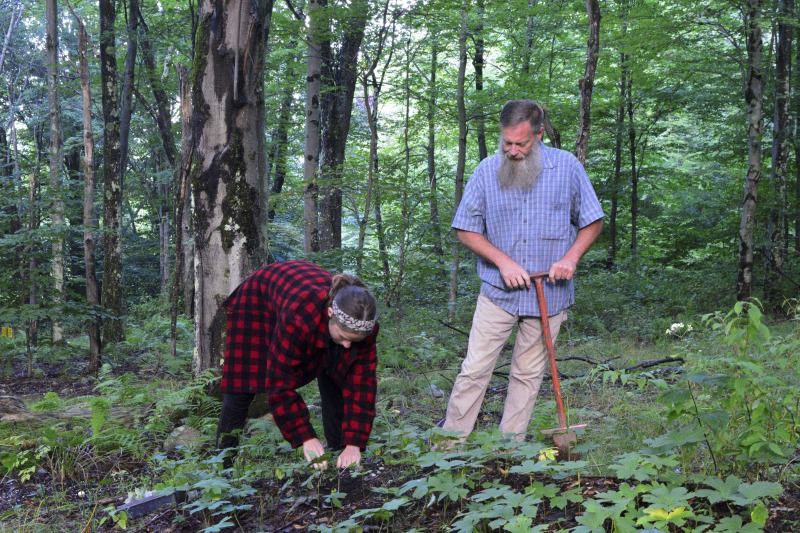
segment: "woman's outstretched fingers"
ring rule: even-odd
[[[339,456],[337,460],[337,468],[346,468],[350,466],[359,464],[361,456],[360,450],[357,446],[347,445]]]
[[[314,438],[308,440],[303,443],[303,449],[304,455],[307,461],[312,462],[317,458],[322,457],[325,452],[324,447],[318,439]],[[318,469],[327,469],[327,460],[320,463],[313,463],[312,466]]]

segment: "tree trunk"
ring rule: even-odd
[[[631,257],[635,260],[638,255],[638,185],[639,177],[637,169],[636,146],[636,129],[634,119],[634,110],[632,84],[632,74],[629,72],[626,94],[627,99],[626,104],[628,120],[629,151],[631,167],[631,239],[630,243]]]
[[[318,181],[320,146],[320,98],[322,67],[321,43],[323,32],[321,5],[320,0],[309,0],[308,7],[308,30],[307,34],[308,50],[306,85],[304,184],[304,252],[307,254],[319,251],[319,231],[318,204],[319,186]]]
[[[364,211],[364,216],[359,221],[358,249],[357,254],[356,274],[362,277],[364,247],[370,211],[372,207],[372,191],[377,186],[378,170],[378,158],[377,149],[378,143],[377,118],[377,104],[381,86],[376,83],[377,87],[371,98],[369,91],[369,76],[374,75],[374,62],[373,67],[364,77],[362,82],[364,101],[370,134],[368,165],[367,187]],[[375,105],[369,104],[371,100]]]
[[[0,174],[2,177],[2,186],[4,190],[12,191],[18,188],[18,176],[16,176],[14,171],[13,152],[8,141],[8,136],[5,129],[0,126],[0,163],[2,167]],[[16,202],[8,198],[9,202],[4,206],[3,213],[0,224],[0,236],[9,235],[14,234],[22,228],[22,223],[20,210]]]
[[[456,102],[458,111],[459,129],[458,151],[454,193],[453,212],[455,216],[463,194],[467,140],[467,122],[465,98],[465,84],[467,55],[466,51],[467,29],[467,3],[463,1],[461,9],[461,23],[459,35],[459,62],[456,91]],[[452,262],[448,314],[448,320],[452,321],[455,317],[455,306],[457,302],[459,257],[460,246],[458,240],[453,237],[452,244]]]
[[[794,218],[794,254],[800,253],[800,164],[795,164],[795,177]],[[800,87],[800,32],[794,32],[796,40],[794,75],[795,87]],[[793,140],[795,161],[800,161],[800,120],[795,116],[794,127],[794,136]],[[793,109],[800,110],[800,90],[794,90],[794,102]]]
[[[142,32],[142,37],[138,44],[141,51],[142,63],[145,67],[144,72],[151,89],[155,103],[154,115],[164,151],[175,178],[176,184],[180,174],[180,159],[172,131],[170,99],[156,70],[156,64],[149,33],[149,29],[140,12],[138,15],[141,22]]]
[[[586,0],[586,6],[589,23],[589,38],[587,44],[587,57],[584,77],[579,81],[580,95],[579,133],[576,145],[576,156],[582,164],[585,164],[590,130],[590,115],[592,94],[599,53],[599,34],[601,15],[598,0]]]
[[[51,218],[54,231],[52,246],[52,258],[51,271],[54,283],[54,301],[56,308],[52,321],[52,343],[63,342],[63,327],[59,317],[63,314],[65,272],[63,226],[64,228],[64,203],[62,198],[61,181],[59,175],[62,161],[61,122],[61,112],[58,89],[58,12],[56,0],[46,0],[46,9],[47,29],[46,38],[47,60],[47,78],[50,125],[50,145],[49,158],[50,168],[49,179],[51,199]]]
[[[181,109],[182,143],[181,165],[179,169],[179,177],[175,202],[175,213],[176,227],[175,244],[176,264],[171,297],[171,322],[170,326],[171,340],[171,353],[174,358],[177,354],[177,322],[179,302],[179,296],[183,287],[184,301],[184,313],[189,317],[193,308],[189,302],[193,302],[194,297],[192,277],[183,274],[191,269],[193,248],[191,244],[191,215],[188,190],[189,174],[193,147],[190,124],[191,110],[191,87],[189,82],[187,70],[183,65],[179,64],[177,68]],[[192,290],[188,289],[191,284]]]
[[[544,118],[543,125],[545,133],[550,140],[553,147],[561,149],[560,134],[558,129],[554,127],[550,119],[549,111],[548,111],[547,107],[543,105],[542,107],[544,111]]]
[[[160,292],[165,295],[169,294],[168,289],[168,285],[170,277],[170,255],[171,215],[170,194],[171,190],[170,185],[156,178],[154,181],[154,189],[155,197],[154,201],[158,203],[157,210],[158,216],[157,223],[157,227],[159,235],[159,284]],[[159,162],[162,162],[159,156]]]
[[[387,24],[387,16],[390,3],[387,1],[383,10],[381,27],[378,37],[378,48],[372,61],[367,71],[362,77],[362,83],[365,109],[370,133],[370,140],[368,162],[368,173],[365,200],[364,215],[358,222],[359,228],[356,272],[358,276],[363,276],[363,259],[364,247],[370,212],[372,208],[372,200],[373,192],[378,186],[378,128],[377,124],[378,118],[378,104],[385,74],[390,65],[393,52],[393,46],[386,57],[380,83],[377,79],[375,72],[379,61],[382,57],[384,48],[389,31]],[[370,97],[370,78],[373,82],[374,91]]]
[[[392,290],[394,298],[394,306],[399,310],[402,305],[402,298],[401,298],[403,282],[406,270],[406,256],[408,245],[408,236],[410,213],[410,205],[409,195],[410,159],[411,155],[410,136],[411,93],[410,78],[410,69],[413,63],[411,42],[407,39],[405,54],[405,68],[403,84],[404,98],[403,143],[403,163],[402,180],[400,186],[400,205],[401,225],[398,240],[398,251],[395,270],[396,276]]]
[[[92,125],[90,83],[88,61],[88,50],[89,38],[82,20],[68,3],[70,9],[78,27],[79,75],[81,80],[82,98],[84,153],[83,163],[84,181],[83,216],[84,236],[83,235],[84,253],[86,298],[91,312],[87,325],[89,341],[89,371],[95,374],[100,368],[100,343],[99,300],[95,265],[94,214],[94,168],[93,161],[94,145]]]
[[[748,170],[746,178],[739,231],[739,259],[736,296],[739,301],[751,299],[753,292],[753,275],[754,257],[753,252],[755,220],[758,194],[758,185],[762,171],[761,148],[761,140],[763,133],[763,99],[762,54],[763,49],[761,25],[761,0],[748,0],[749,9],[745,15],[746,43],[748,61],[745,100],[748,110]]]
[[[296,89],[290,81],[285,87],[278,116],[277,124],[272,133],[268,161],[268,177],[271,173],[270,169],[274,168],[270,188],[270,197],[281,194],[286,176],[289,138],[292,116],[292,106]],[[293,80],[297,77],[292,64],[295,59],[289,59],[285,75],[285,80]],[[274,209],[271,208],[268,214],[268,221],[273,222],[275,214]],[[297,43],[293,41],[292,45],[296,47]]]
[[[320,42],[322,55],[321,128],[322,133],[320,151],[321,166],[319,175],[320,191],[319,211],[320,215],[319,231],[320,251],[337,250],[341,248],[342,184],[346,143],[349,132],[353,98],[358,77],[357,59],[369,16],[369,6],[365,0],[353,0],[342,17],[343,34],[334,56],[332,42],[328,37]]]
[[[172,210],[171,191],[178,188],[181,177],[179,157],[172,131],[170,100],[156,71],[156,65],[149,35],[149,29],[143,16],[139,13],[143,37],[139,43],[143,63],[145,67],[145,74],[148,80],[155,102],[154,115],[161,139],[164,152],[173,175],[173,189],[167,184],[161,183],[157,184],[159,204],[159,229],[161,249],[160,256],[160,278],[162,292],[166,291],[170,275],[169,256],[170,222]],[[179,221],[175,221],[176,227],[179,227]]]
[[[435,158],[436,137],[435,132],[435,114],[437,103],[437,87],[438,53],[439,43],[437,39],[433,39],[431,43],[431,68],[428,87],[428,103],[427,110],[428,142],[426,147],[427,159],[427,168],[429,183],[429,211],[433,252],[440,266],[442,281],[446,278],[446,271],[444,267],[444,253],[442,232],[440,226],[440,220],[438,200],[438,180],[436,171]]]
[[[39,198],[39,185],[35,169],[29,173],[29,206],[28,229],[32,232],[40,227],[39,210],[37,206]],[[29,284],[28,289],[28,304],[33,308],[38,305],[38,293],[37,278],[38,262],[32,244],[27,244],[25,252],[25,256],[29,258],[28,269]],[[29,318],[26,327],[26,339],[27,373],[28,377],[33,377],[33,363],[38,342],[38,318]]]
[[[622,178],[621,173],[623,140],[625,127],[625,113],[627,98],[627,68],[628,58],[624,52],[620,54],[621,69],[619,87],[619,101],[618,105],[614,157],[614,170],[611,191],[611,205],[609,215],[609,225],[608,232],[610,241],[606,263],[606,268],[611,269],[616,265],[618,245],[618,234],[617,221],[619,206],[619,198],[622,192],[621,188]]]
[[[781,0],[779,4],[776,68],[775,105],[773,128],[772,165],[770,180],[772,195],[767,231],[765,260],[765,303],[771,308],[779,310],[785,299],[781,289],[781,281],[788,250],[788,215],[787,181],[791,132],[791,114],[790,107],[792,22],[793,0]]]
[[[130,128],[133,106],[134,79],[138,44],[138,24],[139,0],[129,0],[129,7],[127,37],[127,47],[121,99],[120,122],[120,172],[119,183],[123,186],[128,159]]]
[[[485,43],[484,34],[485,0],[477,0],[477,23],[474,32],[474,37],[475,53],[472,64],[475,71],[475,82],[476,98],[480,103],[483,99],[483,88],[484,76],[483,72]],[[485,128],[485,114],[481,108],[475,115],[475,127],[479,156],[479,162],[488,156]]]
[[[380,261],[382,269],[383,286],[387,295],[391,295],[391,272],[388,248],[382,216],[381,188],[379,183],[375,183],[372,193],[372,197],[374,208],[376,237],[378,241],[378,248]],[[373,82],[374,93],[379,93],[379,84],[373,75]],[[375,174],[378,175],[377,154],[374,162],[375,170]]]
[[[103,161],[104,166],[103,173],[104,190],[103,209],[103,240],[104,252],[102,288],[102,303],[107,316],[103,324],[103,345],[118,342],[124,338],[123,313],[123,298],[121,245],[122,192],[120,178],[121,149],[120,144],[120,117],[117,96],[117,76],[115,34],[114,26],[116,17],[115,4],[114,0],[100,0],[100,46],[103,118],[104,122]]]
[[[526,19],[526,42],[523,51],[522,65],[521,69],[523,74],[527,76],[530,72],[531,68],[531,58],[533,54],[534,44],[534,37],[536,33],[535,20],[534,16],[531,13]],[[536,4],[536,0],[528,0],[528,12],[530,13],[534,10],[532,9]]]
[[[176,282],[181,283],[184,302],[184,314],[188,317],[194,317],[195,284],[194,269],[194,248],[192,212],[192,198],[191,185],[189,178],[193,146],[191,122],[192,107],[191,102],[191,83],[186,67],[180,64],[177,68],[179,80],[182,136],[181,157],[181,172],[180,183],[177,188],[176,211],[176,224],[181,224],[176,233],[176,269],[180,268],[183,274],[175,274]]]
[[[14,4],[11,14],[7,31],[2,49],[0,52],[0,71],[2,73],[5,62],[6,55],[8,50],[12,35],[17,25],[21,19],[21,17],[25,4],[23,1],[18,3]]]
[[[194,205],[196,294],[194,374],[217,367],[224,350],[225,311],[220,304],[264,259],[267,197],[264,182],[265,158],[263,81],[266,38],[273,5],[272,0],[249,2],[241,0],[202,3],[197,39],[192,96],[193,151],[191,162]]]

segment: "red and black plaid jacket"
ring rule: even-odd
[[[343,390],[344,412],[342,428],[342,444],[358,446],[365,449],[375,415],[377,380],[376,338],[379,328],[377,324],[371,334],[362,341],[353,343],[338,360],[328,360],[331,343],[325,302],[331,286],[332,275],[315,265],[304,261],[286,261],[268,265],[250,275],[229,297],[223,305],[228,310],[226,348],[221,384],[222,393],[266,393],[269,407],[284,438],[295,448],[316,435],[309,419],[309,411],[297,389],[313,380],[324,369]]]

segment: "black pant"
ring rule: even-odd
[[[222,464],[226,468],[230,468],[236,455],[240,435],[245,426],[249,407],[255,396],[251,393],[233,393],[224,395],[218,426],[216,438],[216,449],[233,449],[232,453],[225,457]],[[323,371],[317,379],[320,395],[324,434],[329,448],[335,451],[343,448],[341,441],[341,429],[343,418],[343,397],[341,388]]]
[[[342,389],[323,370],[317,379],[318,386],[320,393],[323,427],[327,445],[330,449],[335,451],[344,448],[342,441],[343,403],[343,398]]]

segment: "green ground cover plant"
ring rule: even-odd
[[[378,416],[363,464],[358,470],[314,472],[284,441],[268,417],[250,421],[234,467],[225,471],[213,444],[220,399],[212,394],[216,377],[210,372],[192,379],[186,370],[191,346],[183,345],[175,361],[163,347],[163,324],[149,310],[139,333],[116,351],[97,379],[71,397],[49,390],[27,406],[42,416],[22,422],[0,422],[0,463],[6,484],[26,493],[21,499],[7,491],[0,512],[0,531],[39,531],[44,523],[53,531],[110,530],[147,531],[168,527],[175,531],[265,531],[291,527],[316,531],[566,531],[582,533],[608,531],[779,531],[796,518],[775,510],[796,484],[797,408],[800,404],[796,307],[790,306],[790,320],[769,323],[757,303],[734,305],[729,312],[710,312],[645,326],[659,335],[649,342],[615,335],[606,338],[570,325],[557,346],[569,419],[590,424],[579,437],[579,461],[559,461],[553,446],[537,431],[554,425],[554,403],[545,383],[530,427],[531,441],[521,444],[496,433],[506,382],[501,359],[475,432],[465,444],[452,448],[440,445],[452,436],[434,426],[444,413],[449,388],[465,345],[463,322],[449,327],[431,327],[435,314],[415,314],[417,322],[385,327]],[[154,494],[173,495],[174,502],[154,515],[130,516],[120,505]],[[193,431],[193,439],[166,446],[179,426]],[[302,391],[317,419],[315,386]],[[668,359],[668,364],[642,368],[638,363]]]

